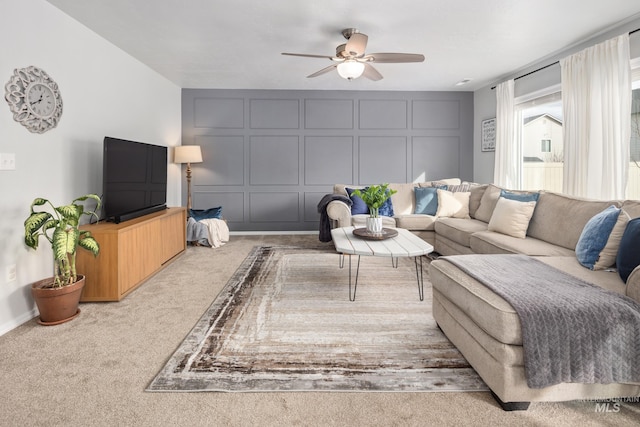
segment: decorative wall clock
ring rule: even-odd
[[[56,82],[43,70],[34,66],[30,66],[25,68],[15,69],[13,74],[5,86],[5,98],[13,114],[14,120],[26,127],[31,133],[43,133],[56,127],[62,114],[63,106],[62,99]]]

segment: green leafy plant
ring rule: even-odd
[[[80,218],[84,215],[100,219],[96,212],[100,209],[101,201],[100,197],[94,194],[89,194],[75,199],[68,205],[56,207],[49,200],[42,198],[35,198],[31,205],[29,217],[24,221],[25,233],[24,241],[26,245],[34,250],[38,248],[39,237],[44,236],[50,243],[53,251],[54,261],[54,281],[50,287],[60,287],[73,284],[77,281],[76,262],[76,252],[78,247],[84,248],[97,256],[99,252],[98,242],[94,239],[89,231],[83,231],[79,229]],[[76,202],[84,202],[89,199],[96,200],[96,207],[92,210],[85,210],[85,206]],[[33,209],[48,204],[53,212]]]
[[[362,199],[369,209],[370,216],[376,218],[379,216],[379,209],[391,196],[397,192],[396,190],[388,189],[388,183],[378,185],[374,185],[361,189],[354,190],[352,194],[356,195]]]

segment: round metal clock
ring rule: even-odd
[[[63,104],[57,83],[43,70],[34,66],[30,66],[25,68],[15,69],[13,74],[5,86],[5,98],[13,114],[13,118],[33,133],[43,133],[57,126],[62,114]]]

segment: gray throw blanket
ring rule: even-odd
[[[208,230],[206,226],[196,221],[193,217],[189,217],[187,221],[186,238],[187,242],[196,242],[201,245],[210,246],[209,241],[209,237]]]
[[[322,242],[329,242],[332,240],[331,233],[331,227],[330,220],[327,214],[326,209],[329,203],[334,200],[338,200],[343,202],[350,206],[353,204],[350,198],[346,196],[338,194],[327,194],[322,198],[318,204],[317,209],[320,214],[319,235],[319,240]]]
[[[521,320],[526,378],[529,388],[541,388],[560,383],[640,383],[640,304],[630,298],[604,289],[563,272],[525,255],[464,255],[439,257],[452,263],[502,297],[512,305]]]

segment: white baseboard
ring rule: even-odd
[[[309,235],[318,234],[317,229],[312,231],[234,231],[230,231],[229,235],[289,235]]]
[[[1,336],[34,318],[39,314],[36,308],[31,310],[31,311],[24,313],[20,316],[5,323],[0,326],[0,336]]]

